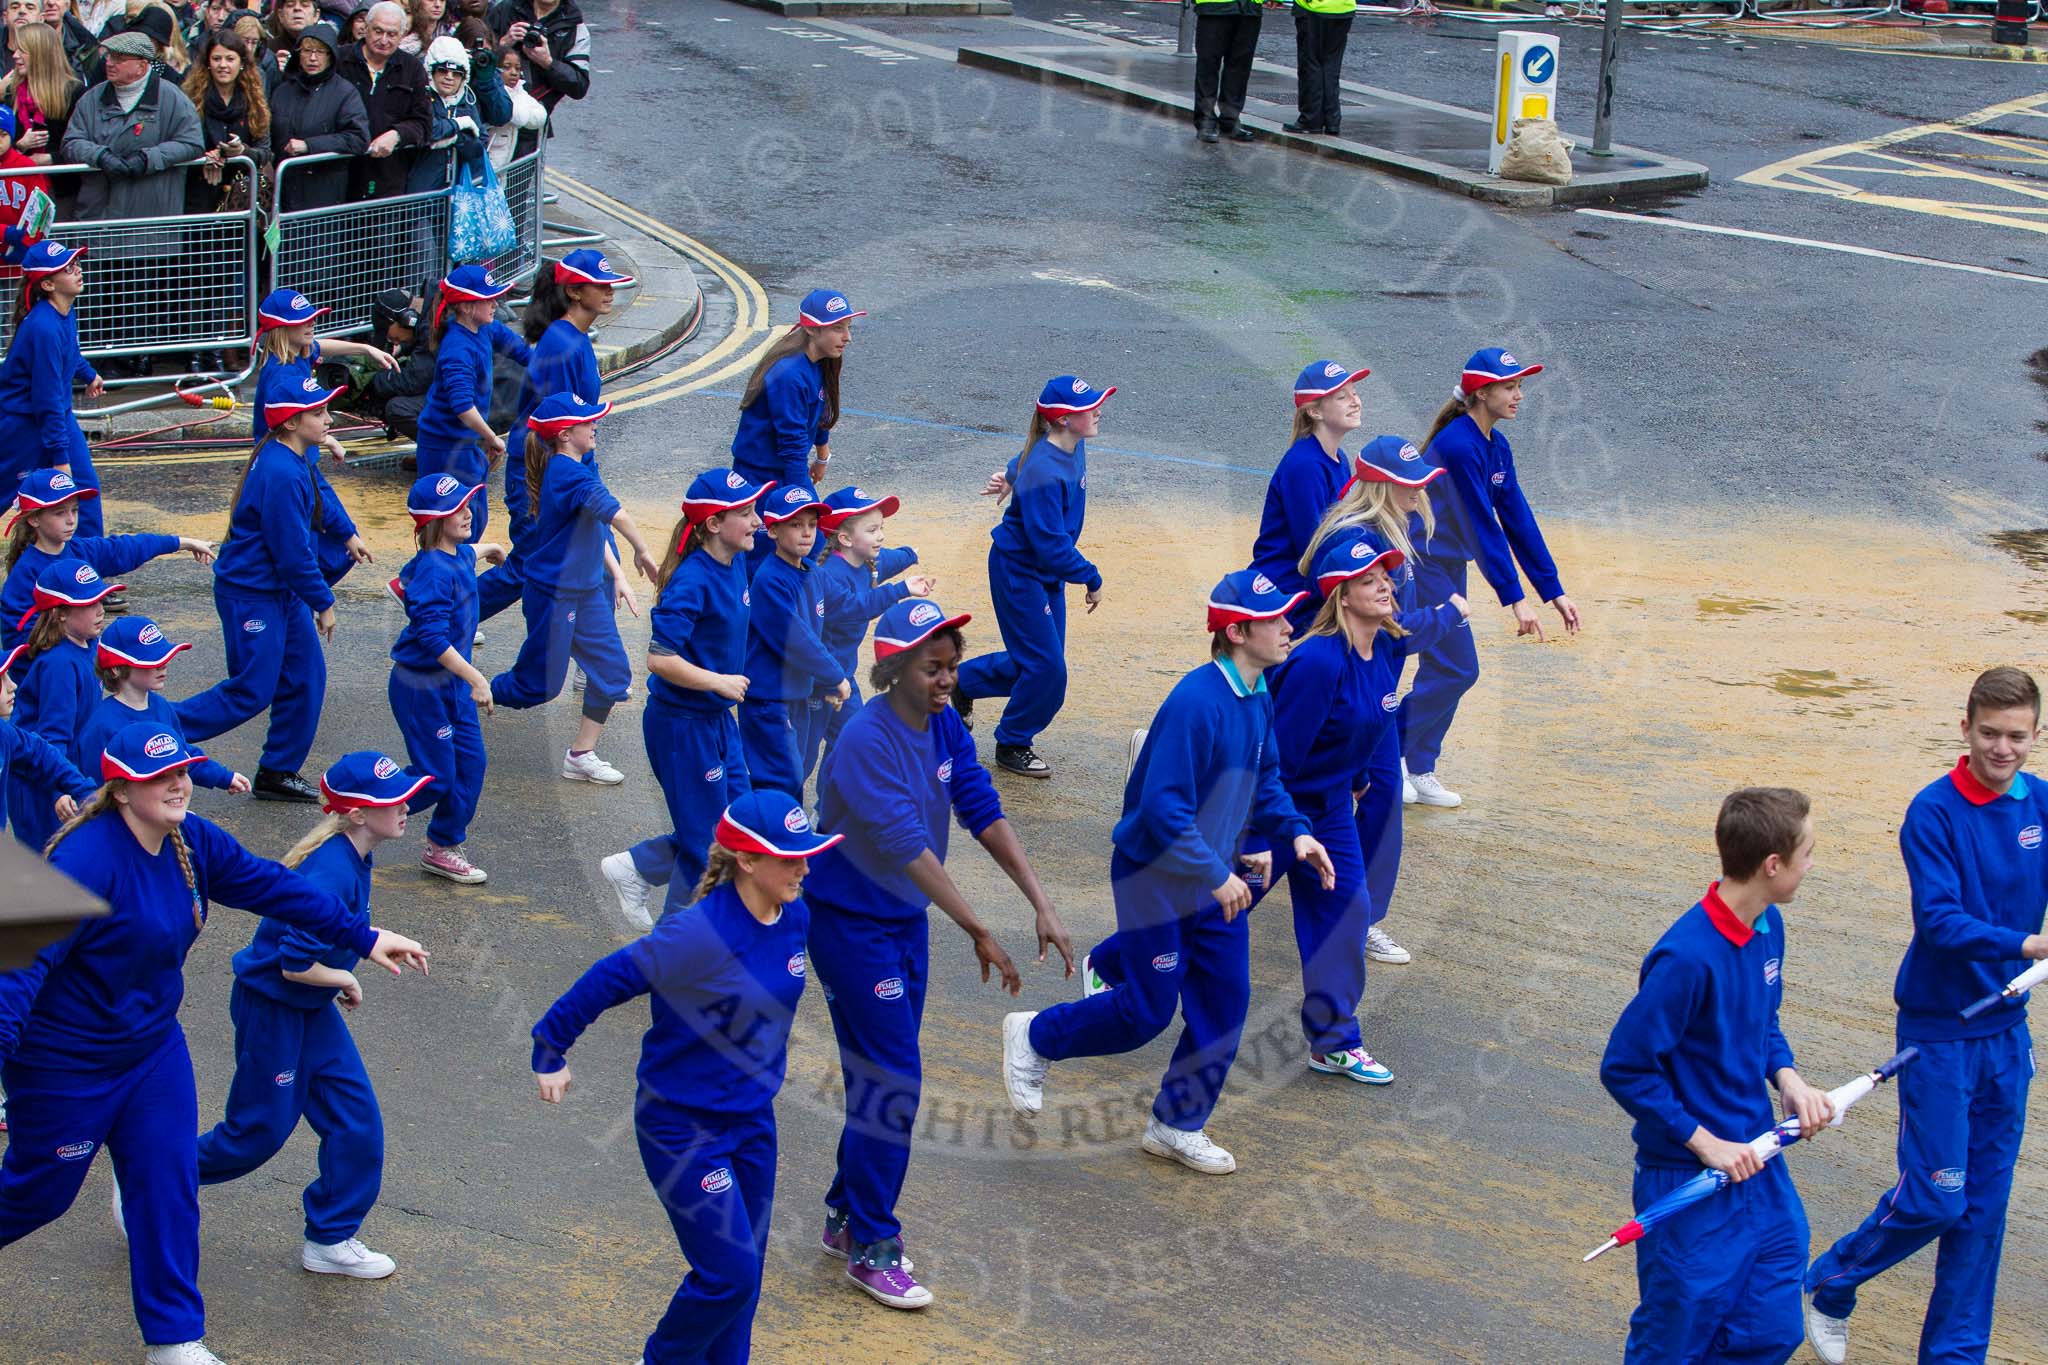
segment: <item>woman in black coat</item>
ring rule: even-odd
[[[279,83],[271,98],[271,146],[279,162],[311,153],[338,152],[352,157],[362,154],[369,144],[369,120],[360,96],[351,83],[337,76],[333,66],[338,44],[332,27],[323,23],[310,25],[300,34],[296,58],[289,73]],[[337,205],[346,198],[350,167],[348,161],[332,161],[296,169],[282,168],[281,207],[284,211]]]
[[[203,41],[183,87],[200,114],[208,165],[191,171],[187,194],[188,213],[243,212],[253,202],[267,206],[269,195],[256,193],[259,180],[245,169],[225,164],[235,157],[246,156],[256,163],[261,184],[270,184],[268,169],[272,163],[270,110],[253,50],[225,26]]]

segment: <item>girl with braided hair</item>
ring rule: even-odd
[[[192,784],[187,769],[205,757],[164,728],[144,720],[115,734],[101,759],[102,784],[45,847],[52,865],[112,907],[43,950],[27,969],[0,975],[0,1073],[9,1097],[10,1143],[0,1161],[0,1248],[58,1218],[73,1202],[100,1146],[108,1147],[117,1184],[117,1214],[128,1237],[132,1296],[150,1365],[211,1365],[198,1280],[199,1229],[196,1090],[190,1056],[178,1020],[184,959],[205,926],[212,900],[276,918],[325,943],[344,944],[396,974],[408,963],[424,971],[427,955],[417,942],[370,926],[367,915],[280,865],[248,854],[230,835],[187,810]]]

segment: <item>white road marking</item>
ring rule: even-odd
[[[1033,271],[1032,277],[1039,280],[1079,287],[1105,289],[1121,292],[1132,292],[1108,280],[1097,277],[1084,276],[1063,270],[1049,270]]]
[[[1695,222],[1680,219],[1581,207],[1577,214],[1609,220],[1647,223],[1691,231],[1830,251],[1863,257],[1938,268],[2032,283],[2048,284],[2048,277],[1988,267],[1846,244]]]

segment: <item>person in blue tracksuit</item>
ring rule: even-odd
[[[819,635],[824,613],[821,576],[813,559],[819,514],[827,506],[808,485],[791,484],[778,487],[760,502],[762,518],[776,549],[754,572],[744,672],[750,685],[739,705],[739,729],[753,787],[779,789],[801,802],[804,784],[803,760],[814,728],[811,707],[814,701],[837,711],[851,694],[851,677]]]
[[[668,808],[671,832],[602,859],[600,866],[631,926],[644,932],[653,922],[648,905],[654,886],[669,885],[686,896],[703,872],[703,855],[722,810],[752,789],[734,707],[746,698],[751,681],[744,669],[751,599],[744,557],[762,523],[757,506],[768,490],[726,469],[701,473],[688,488],[657,577],[658,599],[650,617],[649,702],[642,721],[646,752]]]
[[[395,1272],[393,1258],[365,1247],[356,1236],[382,1185],[383,1128],[375,1091],[340,1011],[359,1008],[364,994],[354,971],[361,953],[350,941],[331,942],[277,917],[265,916],[248,945],[234,955],[230,1015],[235,1027],[236,1065],[222,1120],[198,1139],[198,1179],[201,1186],[235,1180],[261,1168],[284,1147],[302,1117],[319,1137],[318,1177],[304,1192],[305,1225],[300,1265],[309,1272],[379,1280]],[[432,780],[377,752],[343,755],[321,777],[326,816],[280,860],[313,886],[331,894],[366,921],[370,912],[373,849],[405,832],[408,803]]]
[[[562,778],[615,786],[624,776],[595,753],[595,747],[613,707],[627,696],[632,676],[616,624],[616,607],[632,597],[608,545],[607,526],[628,540],[637,569],[652,582],[659,571],[636,524],[600,479],[594,467],[595,423],[611,410],[608,402],[589,403],[574,393],[558,393],[543,401],[528,420],[525,465],[536,521],[523,543],[526,577],[522,588],[526,635],[512,668],[491,679],[494,704],[519,710],[539,706],[561,693],[572,657],[588,677],[577,736],[564,756]]]
[[[602,1012],[641,996],[650,996],[651,1022],[642,1038],[633,1119],[643,1165],[690,1268],[643,1349],[647,1365],[736,1365],[749,1359],[752,1324],[761,1288],[774,1193],[777,1143],[773,1102],[785,1078],[788,1037],[807,979],[806,935],[811,917],[801,893],[809,860],[845,837],[815,832],[800,806],[780,792],[743,794],[721,817],[689,911],[667,915],[651,933],[597,961],[533,1027],[532,1066],[543,1102],[561,1103],[572,1081],[566,1054]]]
[[[526,421],[542,400],[555,393],[571,392],[594,402],[602,397],[602,382],[590,332],[613,308],[616,289],[633,285],[635,277],[614,270],[601,252],[586,248],[571,252],[550,268],[544,267],[522,318],[521,331],[532,350],[507,442],[509,451],[524,452]],[[506,562],[479,578],[479,616],[486,621],[520,599],[524,578],[519,543],[534,519],[525,484],[523,459],[505,460],[504,499],[512,550]]]
[[[314,744],[328,674],[321,641],[332,639],[336,621],[334,593],[321,572],[314,541],[322,523],[316,471],[308,461],[332,427],[329,405],[340,389],[325,389],[309,376],[295,395],[277,394],[265,405],[271,433],[248,459],[232,501],[228,532],[215,563],[214,599],[223,630],[229,675],[223,682],[179,704],[186,736],[197,743],[237,727],[268,710],[269,726],[252,792],[259,799],[317,803],[319,793],[298,774]]]
[[[1294,413],[1292,439],[1270,478],[1249,568],[1263,573],[1285,592],[1306,590],[1311,584],[1310,541],[1351,477],[1350,461],[1340,444],[1362,424],[1362,404],[1356,385],[1371,371],[1321,359],[1305,366],[1293,384]],[[1298,635],[1306,631],[1316,616],[1317,600],[1312,592],[1301,601],[1290,624]]]
[[[1394,573],[1400,637],[1384,641],[1397,684],[1407,659],[1433,647],[1445,631],[1466,630],[1469,608],[1464,596],[1452,591],[1442,600],[1422,602],[1416,573],[1417,547],[1427,543],[1435,524],[1427,487],[1443,477],[1444,470],[1427,462],[1412,443],[1397,435],[1381,435],[1366,443],[1355,460],[1353,476],[1314,534],[1301,568],[1308,573],[1326,538],[1352,528],[1367,529],[1405,557]],[[1368,765],[1369,785],[1357,809],[1360,846],[1367,858],[1367,886],[1378,921],[1368,931],[1366,956],[1373,961],[1399,965],[1412,961],[1411,952],[1394,939],[1385,924],[1398,880],[1403,842],[1403,804],[1415,801],[1402,761],[1402,734],[1407,705],[1404,698],[1393,727],[1383,733]]]
[[[1898,834],[1911,889],[1912,936],[1895,981],[1898,1044],[1919,1048],[1919,1058],[1899,1075],[1898,1181],[1859,1227],[1833,1244],[1806,1272],[1808,1337],[1823,1360],[1839,1365],[1847,1353],[1848,1323],[1860,1285],[1935,1241],[1939,1248],[1917,1358],[1925,1365],[1983,1362],[1989,1347],[2005,1220],[2035,1066],[2023,995],[1964,1020],[1963,1008],[1997,992],[2031,960],[2048,959],[2048,937],[2041,932],[2048,899],[2048,785],[2022,771],[2038,732],[2042,697],[2032,676],[2003,666],[1981,674],[1970,691],[1961,730],[1968,750],[1952,770],[1916,794]]]
[[[80,738],[99,701],[100,689],[93,671],[97,640],[104,622],[104,599],[122,585],[103,580],[91,566],[78,560],[49,564],[38,579],[34,599],[34,623],[9,674],[16,688],[12,723],[25,732],[36,734],[81,768]],[[38,851],[57,828],[48,801],[38,800],[35,787],[24,783],[13,790],[14,832],[21,842]]]
[[[1102,603],[1103,576],[1076,546],[1085,521],[1087,476],[1085,439],[1098,433],[1102,406],[1117,388],[1096,389],[1075,376],[1058,376],[1046,384],[1035,405],[1024,451],[1010,462],[998,484],[1012,500],[994,530],[988,559],[991,594],[1004,649],[970,660],[961,667],[956,703],[970,722],[975,701],[997,695],[1010,698],[994,731],[996,764],[1008,771],[1033,778],[1049,778],[1052,769],[1033,749],[1037,736],[1058,713],[1066,695],[1066,587],[1070,583],[1085,587],[1085,608],[1091,613]]]
[[[513,286],[493,280],[486,265],[456,267],[439,285],[439,299],[426,344],[435,357],[435,373],[418,420],[417,471],[420,475],[450,473],[467,485],[485,486],[490,469],[506,456],[507,442],[492,430],[489,422],[496,357],[502,354],[528,366],[533,352],[519,334],[494,318],[496,304]],[[480,539],[489,519],[487,487],[472,502],[472,540]]]
[[[469,659],[477,621],[478,561],[503,563],[504,547],[489,543],[471,544],[470,507],[482,489],[446,473],[421,475],[408,491],[407,510],[414,520],[418,552],[392,583],[406,610],[407,624],[393,645],[387,695],[414,772],[431,776],[424,796],[435,808],[420,863],[425,872],[459,884],[481,884],[488,876],[463,853],[469,824],[477,812],[487,766],[478,708],[488,714],[493,706],[489,679]]]
[[[804,779],[862,704],[863,699],[856,677],[859,650],[871,624],[890,607],[909,597],[930,597],[938,581],[930,574],[916,574],[892,582],[919,562],[915,548],[884,548],[886,519],[899,511],[899,500],[892,496],[872,497],[856,485],[829,494],[818,523],[827,540],[826,552],[816,565],[823,603],[820,637],[853,686],[847,702],[833,711],[818,713],[824,724],[815,727],[802,756]]]
[[[188,643],[171,643],[156,624],[144,616],[127,616],[108,624],[98,638],[94,670],[106,693],[88,715],[78,737],[76,762],[83,771],[95,771],[107,745],[119,730],[146,720],[183,738],[183,728],[176,705],[163,695],[171,659],[192,646]],[[250,792],[251,779],[210,758],[193,765],[189,772],[196,786],[242,794]]]
[[[23,475],[36,468],[55,468],[69,475],[80,487],[100,488],[87,443],[73,412],[73,387],[82,385],[89,399],[103,395],[104,382],[80,351],[75,309],[86,284],[80,258],[87,248],[67,248],[47,238],[29,249],[21,265],[23,287],[16,303],[14,330],[0,365],[0,498],[11,496]],[[88,537],[103,535],[102,514],[96,501],[80,505],[80,528]]]
[[[1163,701],[1125,785],[1122,816],[1112,833],[1111,879],[1122,958],[1131,966],[1121,986],[1039,1012],[1012,1012],[1003,1024],[1003,1073],[1012,1108],[1025,1117],[1040,1113],[1048,1068],[1054,1061],[1134,1051],[1166,1029],[1178,1004],[1185,1023],[1141,1139],[1141,1150],[1209,1175],[1235,1171],[1235,1158],[1204,1132],[1237,1051],[1249,1002],[1248,886],[1239,869],[1265,875],[1270,858],[1247,859],[1240,850],[1249,827],[1317,872],[1324,892],[1337,888],[1332,861],[1281,785],[1266,672],[1287,658],[1292,631],[1286,619],[1303,594],[1283,592],[1263,574],[1244,569],[1228,575],[1210,591],[1207,613],[1212,661],[1186,675]]]
[[[931,600],[907,600],[889,609],[876,625],[873,695],[847,726],[819,772],[820,825],[847,842],[818,861],[811,883],[810,957],[824,988],[840,1052],[847,1105],[833,1181],[825,1197],[824,1251],[848,1259],[848,1276],[862,1291],[891,1308],[919,1309],[933,1300],[902,1254],[902,1227],[895,1210],[907,1172],[922,1082],[920,1036],[930,957],[928,909],[933,903],[969,936],[985,982],[993,969],[1011,996],[1021,991],[1021,977],[1008,954],[976,915],[945,869],[950,816],[982,844],[1033,908],[1039,961],[1056,946],[1071,977],[1074,960],[1065,928],[1035,875],[959,714],[949,705],[964,647],[959,628],[971,618],[948,615]]]
[[[204,1305],[198,1288],[197,1107],[193,1069],[177,1013],[183,994],[182,965],[216,901],[284,921],[326,943],[344,944],[393,972],[426,962],[417,942],[371,926],[366,915],[275,863],[254,857],[217,826],[189,812],[189,766],[204,757],[171,733],[144,720],[117,733],[101,761],[104,783],[51,840],[51,865],[112,907],[41,951],[29,968],[0,975],[0,1071],[9,1099],[10,1142],[0,1160],[0,1248],[58,1218],[74,1201],[102,1145],[112,1157],[128,1251],[135,1313],[152,1362],[206,1365]]]
[[[1421,453],[1448,472],[1447,489],[1435,502],[1437,526],[1427,545],[1419,546],[1417,571],[1422,598],[1434,601],[1466,593],[1467,565],[1474,560],[1503,607],[1513,610],[1517,634],[1543,638],[1542,627],[1522,588],[1520,574],[1526,574],[1541,600],[1555,608],[1570,634],[1580,629],[1580,611],[1564,591],[1558,571],[1517,477],[1512,451],[1498,424],[1516,416],[1523,398],[1522,380],[1543,370],[1541,365],[1523,365],[1502,348],[1485,348],[1467,361],[1452,397],[1438,413]],[[1404,708],[1404,755],[1407,772],[1421,804],[1447,808],[1460,805],[1462,797],[1444,786],[1434,770],[1460,700],[1478,678],[1477,654],[1469,631],[1449,632],[1420,654],[1414,685]]]
[[[1642,962],[1637,993],[1621,1013],[1601,1061],[1600,1081],[1632,1119],[1636,1154],[1632,1204],[1639,1211],[1708,1168],[1723,1172],[1731,1182],[1719,1195],[1682,1211],[1636,1243],[1639,1304],[1631,1315],[1624,1360],[1634,1365],[1781,1365],[1801,1343],[1799,1281],[1808,1245],[1808,1223],[1786,1161],[1761,1162],[1749,1143],[1778,1123],[1768,1088],[1775,1085],[1786,1115],[1799,1117],[1802,1138],[1813,1138],[1834,1115],[1828,1097],[1802,1080],[1779,1022],[1786,943],[1784,912],[1813,861],[1814,835],[1806,796],[1786,788],[1747,788],[1732,793],[1722,804],[1715,831],[1723,876],[1663,934]]]
[[[210,564],[216,549],[210,542],[190,537],[144,534],[90,537],[77,535],[81,505],[98,497],[97,490],[82,487],[60,469],[38,469],[25,476],[14,500],[14,514],[9,523],[4,557],[6,576],[0,591],[0,647],[11,648],[25,637],[23,618],[31,609],[35,582],[43,570],[56,560],[70,558],[90,563],[104,578],[122,576],[152,559],[183,551],[188,552],[201,564]]]
[[[799,306],[798,323],[765,352],[752,371],[741,397],[739,421],[731,447],[733,469],[752,484],[815,485],[824,479],[831,457],[830,434],[839,419],[841,370],[853,319],[866,316],[865,310],[853,310],[843,292],[821,288],[806,295]],[[772,552],[774,543],[763,533],[749,554],[750,573]]]
[[[9,801],[20,799],[17,793],[27,793],[38,803],[49,806],[60,823],[75,814],[78,802],[90,796],[93,785],[60,750],[35,733],[18,728],[12,721],[13,687],[10,671],[27,646],[19,645],[0,655],[0,830],[8,829]],[[0,1106],[0,1122],[4,1122],[4,1106]]]

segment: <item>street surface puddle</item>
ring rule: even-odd
[[[1699,598],[1696,606],[1701,617],[1730,616],[1742,616],[1762,612],[1773,612],[1781,610],[1783,605],[1759,599],[1717,596]]]
[[[2028,568],[2037,571],[2048,572],[2048,528],[1991,532],[1986,538],[1990,545],[2013,556]]]
[[[1718,686],[1749,688],[1758,687],[1767,688],[1784,696],[1802,699],[1838,699],[1858,693],[1876,690],[1878,685],[1869,679],[1840,677],[1833,670],[1781,669],[1769,675],[1763,681],[1737,681],[1709,679]]]
[[[2026,624],[2035,625],[2048,624],[2048,611],[2040,610],[2007,610],[2003,614],[2008,617]]]

